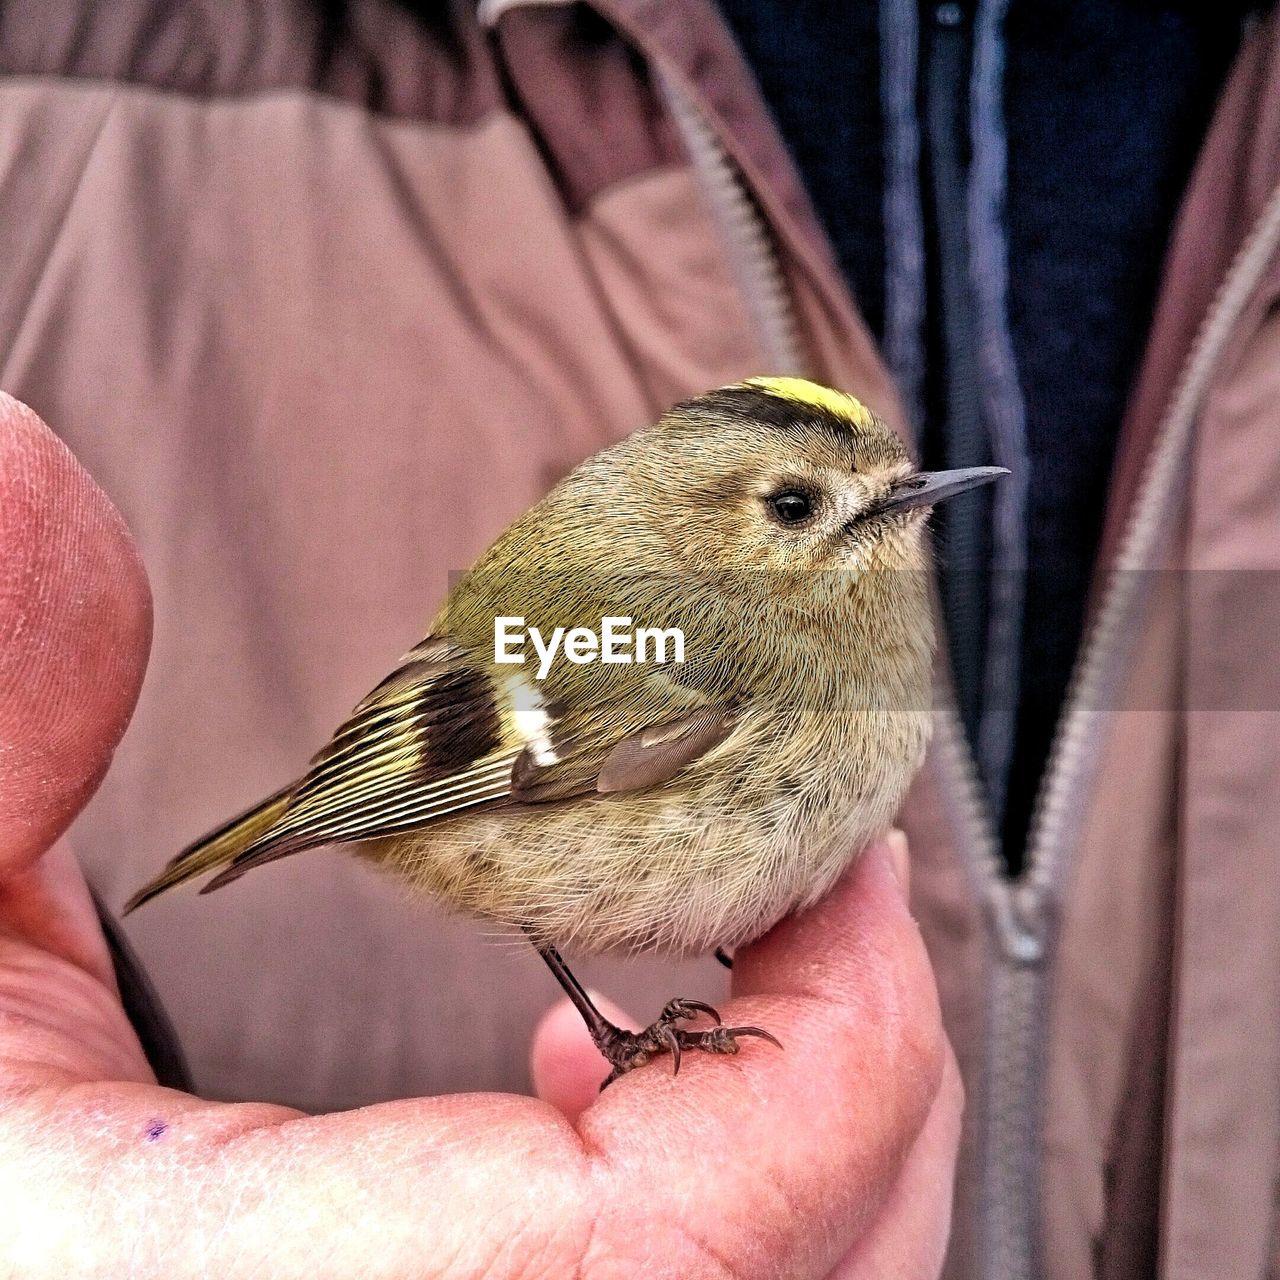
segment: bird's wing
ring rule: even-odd
[[[467,656],[446,637],[430,636],[410,651],[393,672],[356,707],[295,786],[275,823],[244,849],[201,890],[207,892],[227,884],[254,867],[316,845],[369,839],[409,829],[458,811],[504,799],[509,791],[511,767],[525,744],[504,713],[498,691],[482,666],[468,663]]]
[[[472,659],[446,637],[425,639],[350,715],[293,790],[276,821],[205,886],[202,893],[223,886],[258,865],[322,844],[370,840],[424,827],[434,821],[483,806],[536,803],[594,793],[611,793],[660,785],[725,739],[736,721],[734,710],[698,704],[700,699],[666,680],[646,681],[589,712],[547,696],[521,675],[498,675],[489,663]]]

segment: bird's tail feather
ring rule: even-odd
[[[125,916],[164,891],[207,872],[226,866],[243,851],[263,837],[284,813],[294,788],[291,784],[187,847],[172,860],[161,873],[132,896],[122,909]]]

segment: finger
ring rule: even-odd
[[[144,575],[128,534],[114,508],[65,448],[28,408],[0,392],[0,925],[9,936],[28,939],[112,985],[111,964],[81,872],[68,852],[57,858],[42,857],[96,787],[130,714],[142,676],[150,633],[149,597]]]
[[[128,532],[115,508],[63,445],[28,408],[0,392],[0,878],[29,868],[65,829],[96,787],[131,713],[141,681],[149,643],[150,611],[147,582]]]
[[[541,1020],[535,1032],[531,1052],[531,1073],[535,1094],[558,1109],[571,1121],[575,1121],[581,1112],[598,1097],[601,1083],[608,1073],[608,1066],[593,1042],[581,1015],[567,999],[555,1004]],[[592,991],[592,999],[602,1014],[616,1025],[635,1030],[639,1024],[606,999]]]
[[[824,1275],[873,1221],[929,1111],[941,1080],[944,1044],[932,972],[885,843],[871,848],[822,904],[784,923],[735,957],[734,1000],[721,1011],[729,1024],[762,1026],[782,1040],[783,1052],[754,1040],[745,1043],[740,1056],[728,1060],[687,1052],[680,1076],[673,1080],[668,1063],[656,1062],[624,1076],[581,1114],[578,1127],[589,1149],[607,1152],[620,1203],[645,1203],[648,1211],[717,1258],[787,1258],[791,1276]]]
[[[954,1054],[948,1049],[942,1083],[930,1114],[876,1223],[832,1274],[831,1280],[934,1280],[941,1274],[949,1238],[956,1163],[960,1139],[964,1092]]]

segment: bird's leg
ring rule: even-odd
[[[780,1042],[769,1032],[754,1026],[724,1027],[717,1011],[711,1006],[698,1000],[677,998],[669,1001],[656,1021],[641,1032],[631,1032],[617,1026],[603,1016],[555,949],[549,946],[535,944],[537,950],[583,1018],[594,1043],[612,1069],[602,1085],[602,1089],[633,1068],[643,1065],[656,1055],[669,1051],[673,1058],[673,1075],[679,1072],[682,1050],[689,1049],[718,1054],[736,1054],[739,1050],[738,1037],[751,1036],[762,1038],[781,1048]],[[689,1030],[677,1025],[701,1014],[709,1016],[717,1025],[705,1030]]]

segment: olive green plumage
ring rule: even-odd
[[[541,944],[589,950],[628,947],[699,950],[743,941],[824,892],[858,849],[890,823],[928,742],[932,639],[922,516],[933,498],[991,477],[917,474],[895,434],[856,400],[797,379],[757,379],[686,401],[646,430],[587,460],[501,536],[451,592],[424,641],[365,699],[296,783],[183,853],[130,904],[215,868],[214,888],[265,862],[317,845],[340,841],[452,907],[523,929]],[[561,651],[539,680],[536,656],[522,666],[495,661],[495,618],[519,617],[543,636],[624,616],[636,626],[683,632],[683,662],[574,663]]]

